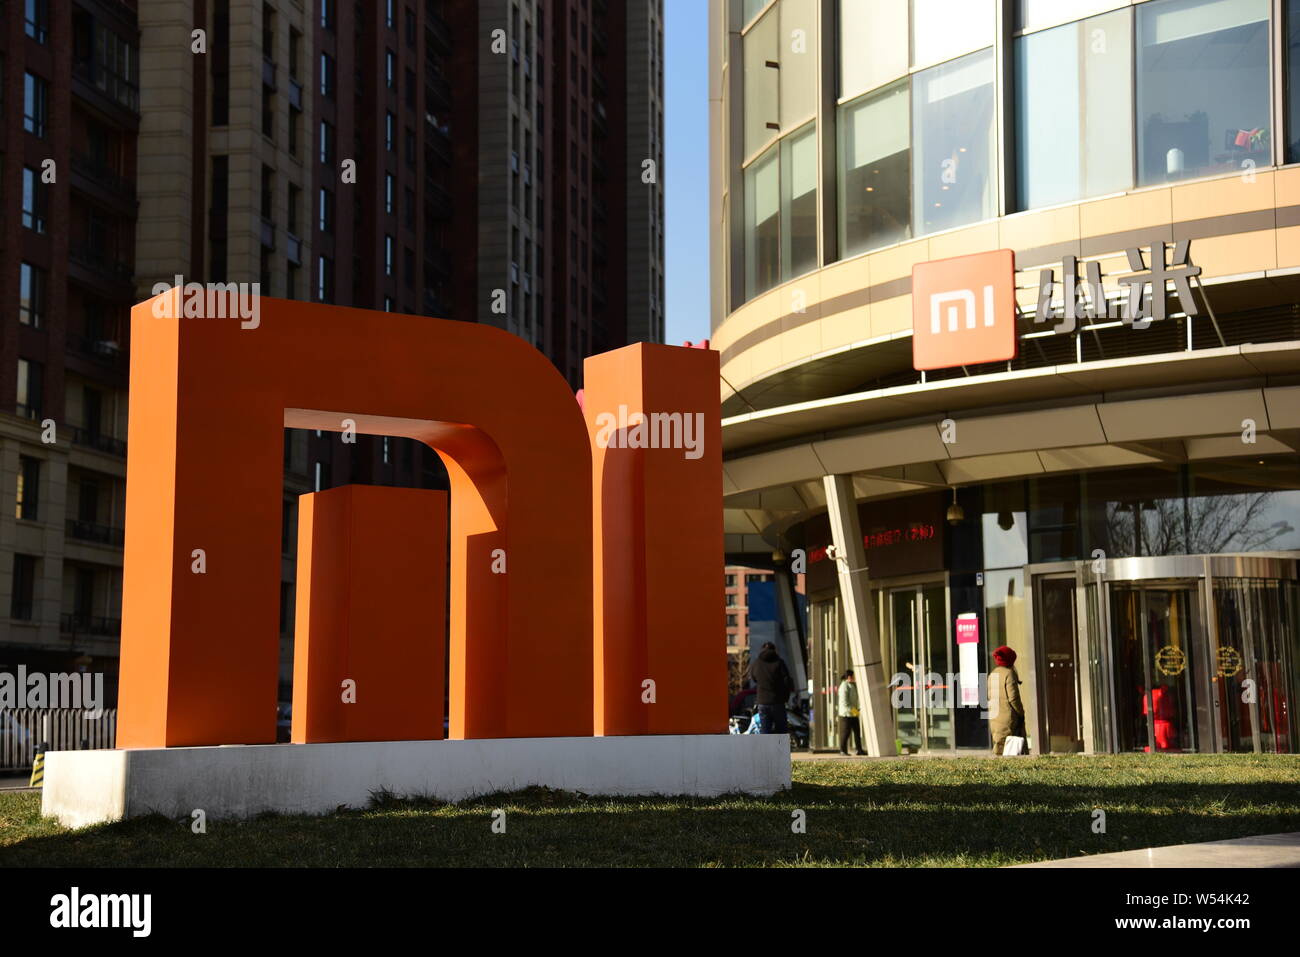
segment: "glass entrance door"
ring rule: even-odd
[[[1209,668],[1214,719],[1223,751],[1245,752],[1295,753],[1297,746],[1291,713],[1292,697],[1290,686],[1300,664],[1297,660],[1297,582],[1284,580],[1240,578],[1215,578],[1214,585],[1215,624]]]
[[[882,624],[888,636],[894,679],[890,694],[900,705],[894,708],[896,735],[901,746],[910,750],[947,750],[954,747],[953,725],[956,688],[947,623],[946,589],[942,582],[889,589],[882,605]]]
[[[1116,744],[1118,751],[1177,752],[1196,751],[1196,695],[1194,659],[1202,649],[1196,582],[1187,583],[1117,584],[1111,585],[1111,628]]]
[[[1069,753],[1083,750],[1079,716],[1078,670],[1076,658],[1077,637],[1076,580],[1074,576],[1038,578],[1036,601],[1038,633],[1046,666],[1045,681],[1045,707],[1047,726],[1048,751]]]

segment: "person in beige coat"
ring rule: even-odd
[[[993,742],[993,752],[1002,756],[1006,739],[1013,735],[1022,737],[1026,735],[1024,705],[1019,689],[1021,682],[1015,669],[1016,652],[1004,644],[992,653],[997,666],[988,676],[989,727]]]

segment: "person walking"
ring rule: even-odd
[[[788,733],[786,703],[794,688],[794,682],[785,663],[780,657],[773,642],[768,641],[763,644],[757,657],[750,662],[749,674],[757,688],[756,698],[757,710],[761,718],[761,734]]]
[[[851,734],[855,745],[855,754],[861,756],[867,753],[862,747],[862,741],[859,717],[860,712],[858,695],[853,669],[844,671],[838,690],[838,705],[837,709],[838,723],[839,752],[847,756],[849,738]]]
[[[996,667],[988,676],[989,727],[993,742],[993,750],[996,755],[1002,756],[1006,739],[1011,736],[1026,737],[1024,705],[1019,690],[1020,680],[1014,665],[1018,654],[1006,645],[997,648],[993,653]]]

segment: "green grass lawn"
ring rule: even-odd
[[[267,815],[247,822],[209,822],[207,834],[192,835],[189,823],[153,817],[71,831],[39,816],[39,794],[0,794],[0,866],[747,866],[991,866],[1129,849],[1300,830],[1300,757],[1225,755],[1213,756],[1123,755],[990,759],[797,762],[792,790],[770,799],[608,799],[536,789],[453,804],[379,797],[369,809],[312,818]],[[492,833],[492,811],[505,809],[506,834]],[[1092,831],[1094,808],[1106,810],[1106,834]],[[792,833],[792,811],[806,813],[806,833]]]

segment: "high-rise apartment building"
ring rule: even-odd
[[[258,282],[263,295],[500,325],[536,344],[577,388],[584,356],[637,340],[663,341],[662,0],[482,0],[138,0],[24,0],[4,5],[0,45],[0,170],[0,296],[7,305],[0,356],[0,388],[16,399],[0,409],[3,494],[16,506],[0,516],[0,657],[65,671],[73,657],[115,675],[121,588],[129,307],[178,275],[191,282]],[[445,472],[435,452],[407,440],[286,431],[281,633],[283,698],[290,682],[298,494],[349,483],[445,487]],[[40,441],[44,419],[56,423],[56,442]],[[46,158],[56,165],[49,183],[41,176]]]
[[[0,494],[0,614],[5,615],[0,670],[22,663],[33,669],[74,671],[76,663],[116,656],[120,611],[125,463],[127,316],[135,299],[136,149],[140,115],[135,4],[106,0],[78,0],[72,3],[27,0],[4,4],[0,32],[0,313]]]

